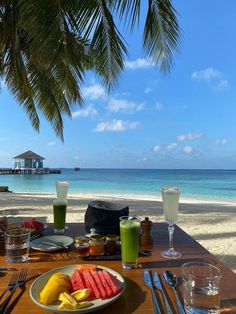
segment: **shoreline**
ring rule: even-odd
[[[86,193],[69,193],[67,198],[88,199],[97,199],[106,198],[126,200],[149,201],[155,201],[160,202],[162,201],[160,193],[155,196],[144,194],[143,195],[131,194],[120,194]],[[187,197],[183,198],[180,194],[180,203],[195,204],[210,204],[236,206],[236,199],[234,200],[212,199],[198,197],[200,198]],[[1,194],[8,193],[16,195],[25,196],[29,196],[43,197],[47,196],[51,198],[56,198],[56,194],[52,192],[41,192],[43,193],[35,192],[0,192],[0,200],[1,198]]]
[[[203,246],[227,265],[231,269],[236,272],[236,203],[230,202],[217,202],[193,200],[192,201],[180,199],[178,222],[177,224]],[[77,194],[78,195],[70,194],[68,197],[67,218],[67,222],[84,222],[84,215],[89,202],[93,200],[100,200],[118,203],[124,206],[129,206],[130,214],[137,214],[143,219],[147,216],[154,222],[163,222],[164,220],[161,198],[149,199],[134,198],[125,196],[119,197],[109,196]],[[52,202],[56,197],[55,193],[8,193],[2,192],[0,195],[0,216],[6,215],[11,223],[13,223],[34,217],[45,223],[53,221],[52,208]]]

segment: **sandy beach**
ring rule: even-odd
[[[221,203],[191,200],[180,200],[178,225],[202,245],[221,260],[236,273],[236,203]],[[36,217],[43,222],[52,222],[52,203],[56,196],[52,194],[5,193],[0,193],[0,216],[6,215],[11,223],[21,220]],[[161,199],[151,200],[138,198],[134,199],[119,197],[110,197],[78,195],[69,195],[68,200],[68,209],[67,222],[83,222],[86,209],[89,202],[93,200],[101,200],[119,203],[123,205],[128,205],[131,213],[139,214],[143,219],[146,215],[154,222],[160,222],[164,221]]]

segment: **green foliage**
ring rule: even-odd
[[[85,73],[89,70],[94,70],[108,89],[115,86],[124,67],[124,58],[127,52],[124,40],[114,21],[114,16],[119,17],[121,21],[127,24],[131,31],[138,24],[141,12],[141,0],[91,0],[87,1],[81,0],[44,0],[40,1],[18,0],[1,0],[0,5],[0,75],[5,81],[9,88],[26,112],[35,130],[39,131],[40,127],[39,112],[43,115],[51,124],[57,135],[63,140],[63,116],[71,116],[71,107],[76,104],[82,105],[83,101],[81,93],[81,87]],[[169,71],[173,62],[173,50],[178,47],[179,29],[175,11],[170,0],[148,0],[146,21],[144,29],[143,46],[148,56],[155,64],[160,65],[163,72]]]

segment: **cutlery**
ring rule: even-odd
[[[46,245],[55,247],[60,248],[66,248],[67,250],[68,246],[66,246],[52,242],[49,242],[43,241],[39,243],[41,244],[45,244]]]
[[[21,286],[25,285],[26,279],[27,281],[28,267],[23,267],[20,272],[17,280],[14,286],[11,291],[10,295],[7,298],[3,303],[0,309],[0,313],[3,314],[5,314],[7,311],[7,309],[11,299],[17,288],[17,287],[21,287]]]
[[[178,310],[180,314],[184,314],[185,312],[181,303],[179,297],[175,288],[177,284],[177,279],[176,275],[172,272],[167,270],[163,274],[163,276],[168,286],[169,285],[171,287],[174,293],[177,304]]]
[[[154,274],[153,278],[155,287],[160,290],[161,294],[162,294],[166,310],[167,313],[169,314],[173,314],[173,312],[168,301],[164,291],[159,277],[157,273],[155,271]]]
[[[158,304],[157,298],[155,294],[153,285],[150,275],[150,271],[149,269],[145,269],[144,272],[144,281],[147,286],[151,289],[152,298],[153,302],[154,312],[156,314],[161,314],[160,308]]]
[[[7,291],[8,291],[14,288],[15,285],[18,277],[18,272],[14,272],[11,277],[9,281],[8,285],[1,295],[0,296],[0,301],[3,298]]]

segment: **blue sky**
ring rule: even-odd
[[[9,167],[13,165],[12,157],[30,149],[46,158],[45,167],[71,167],[78,166],[86,168],[203,168],[235,169],[236,161],[236,88],[236,43],[235,39],[236,25],[236,1],[230,0],[224,2],[196,0],[186,1],[176,0],[172,2],[180,15],[179,20],[183,32],[180,52],[175,54],[175,64],[171,72],[166,77],[146,59],[140,45],[141,31],[125,35],[128,43],[129,55],[125,72],[121,76],[119,83],[109,95],[93,73],[88,73],[83,88],[85,103],[83,109],[75,108],[72,119],[65,118],[64,135],[65,139],[64,144],[56,137],[50,125],[42,117],[39,135],[33,130],[25,113],[9,92],[3,82],[0,94],[0,167]]]

